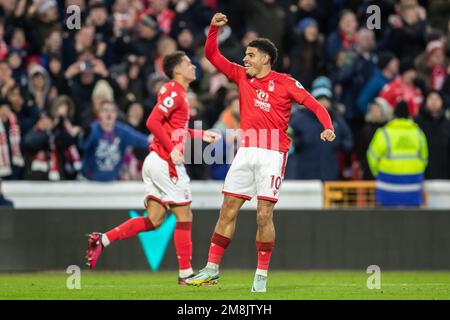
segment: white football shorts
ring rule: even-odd
[[[191,198],[190,179],[185,169],[184,165],[176,165],[177,179],[172,179],[169,174],[169,166],[168,162],[160,157],[156,152],[152,151],[146,158],[143,164],[142,175],[145,186],[146,197],[144,202],[146,207],[148,199],[154,200],[167,207],[171,205],[185,205],[190,204],[192,200]]]
[[[225,179],[223,190],[223,194],[250,200],[256,195],[258,199],[277,202],[279,198],[279,192],[284,176],[287,159],[287,153],[268,149],[253,147],[240,147],[233,161]]]

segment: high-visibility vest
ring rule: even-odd
[[[383,127],[377,130],[369,146],[367,153],[367,157],[370,169],[377,180],[376,187],[376,201],[385,205],[420,205],[422,201],[422,184],[424,177],[424,172],[428,162],[428,150],[426,138],[423,132],[413,120],[400,118],[391,121]]]

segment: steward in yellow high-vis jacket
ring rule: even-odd
[[[425,135],[419,127],[413,120],[409,118],[408,105],[402,101],[396,107],[394,111],[394,119],[389,122],[383,127],[377,130],[371,142],[367,151],[367,157],[369,166],[372,173],[376,179],[376,187],[375,200],[377,204],[388,206],[421,206],[422,200],[424,173],[428,160],[428,149]]]

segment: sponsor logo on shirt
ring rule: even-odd
[[[256,91],[257,99],[255,98],[254,100],[255,104],[254,106],[259,108],[264,111],[269,112],[271,107],[271,105],[269,102],[268,104],[269,94],[260,89],[257,89]]]

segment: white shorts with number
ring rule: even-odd
[[[287,158],[287,153],[273,150],[253,147],[240,147],[234,159],[228,172],[224,183],[223,192],[225,195],[229,195],[249,200],[255,196],[259,199],[277,202],[279,198],[279,191],[284,175]]]
[[[176,168],[178,179],[174,180],[170,179],[168,162],[162,159],[156,152],[152,151],[145,159],[142,170],[142,175],[145,186],[146,197],[145,202],[146,206],[149,199],[157,201],[166,207],[170,205],[185,205],[191,203],[191,198],[190,179],[185,169],[184,165],[177,165]]]

